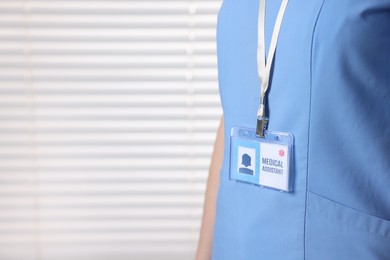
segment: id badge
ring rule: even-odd
[[[238,127],[232,127],[231,132],[230,163],[230,179],[287,192],[292,192],[292,172],[291,170],[293,154],[293,136],[288,133],[270,131],[266,130],[264,139],[256,136],[256,130]]]

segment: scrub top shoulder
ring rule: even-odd
[[[213,259],[314,259],[390,259],[390,170],[390,47],[390,0],[350,1],[325,0],[289,1],[281,29],[271,76],[268,99],[270,123],[267,129],[292,133],[295,141],[294,154],[294,193],[284,193],[239,182],[229,179],[230,129],[234,126],[256,128],[256,115],[260,97],[260,85],[257,69],[258,0],[224,0],[218,15],[217,38],[219,86],[224,115],[225,139],[225,149],[217,201],[216,223],[214,228]],[[281,0],[266,2],[266,43],[268,47]]]

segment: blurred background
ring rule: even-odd
[[[66,260],[177,259],[193,259],[201,220],[204,193],[211,151],[221,112],[218,93],[216,48],[215,44],[217,13],[221,4],[220,0],[21,0],[0,0],[0,260]]]

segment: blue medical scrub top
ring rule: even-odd
[[[268,103],[270,120],[268,129],[293,133],[295,139],[294,156],[294,193],[286,193],[229,180],[229,167],[230,129],[234,126],[255,128],[260,89],[257,67],[258,0],[224,0],[218,16],[217,39],[220,94],[224,113],[225,149],[217,201],[212,258],[217,260],[284,259],[313,260],[390,259],[390,0],[290,0],[286,12],[280,34],[272,72]],[[266,22],[266,42],[268,47],[281,0],[267,1]]]

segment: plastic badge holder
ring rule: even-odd
[[[231,128],[230,167],[230,179],[238,181],[287,192],[293,192],[292,182],[293,135],[287,133],[270,131],[266,130],[264,138],[257,137],[255,129],[250,129],[238,127]]]

